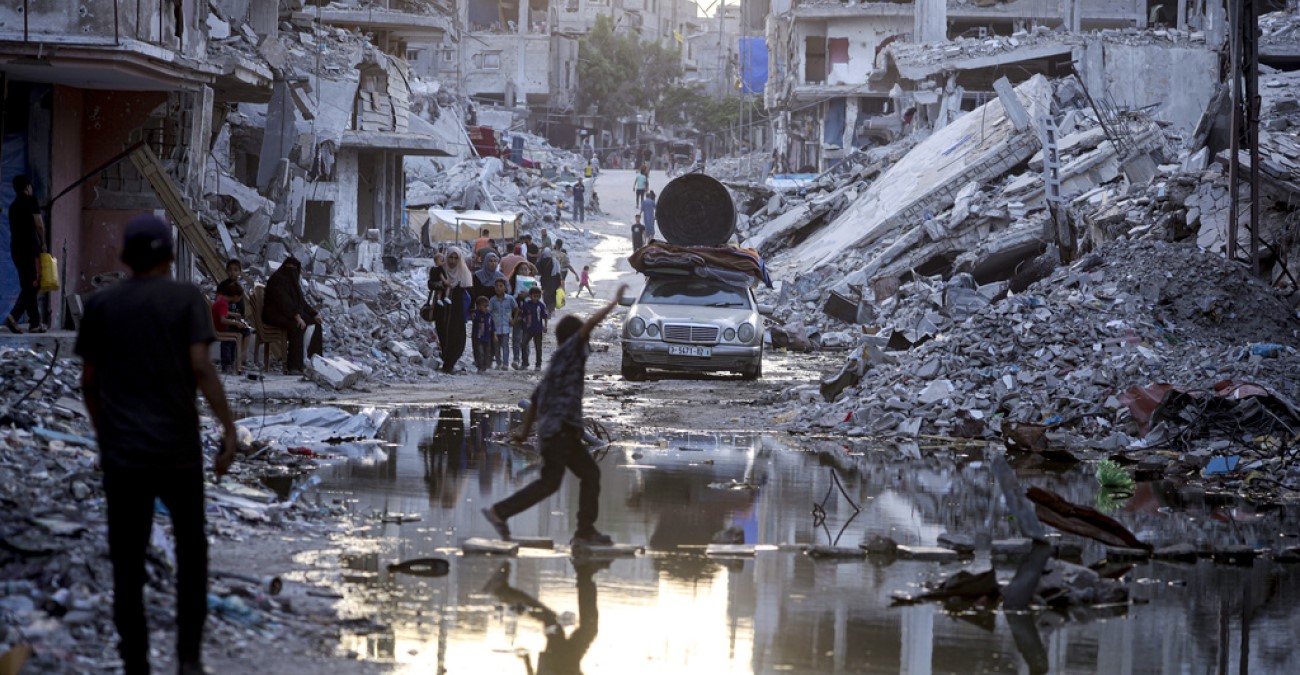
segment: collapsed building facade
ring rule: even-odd
[[[776,149],[788,170],[821,172],[859,147],[889,144],[917,129],[936,128],[993,98],[992,82],[1005,75],[1015,85],[1035,74],[1062,76],[1077,68],[1097,99],[1110,98],[1123,107],[1140,108],[1167,100],[1192,85],[1188,105],[1156,113],[1157,119],[1174,119],[1184,127],[1196,124],[1195,104],[1204,102],[1218,77],[1216,51],[1226,38],[1226,12],[1216,3],[1177,2],[1177,13],[1148,7],[1149,3],[1120,0],[1100,2],[1028,0],[1005,2],[930,0],[849,4],[803,0],[774,3],[767,24],[771,79],[765,92],[765,103],[775,114]],[[1146,28],[1155,20],[1168,27],[1159,37],[1178,44],[1186,51],[1173,53],[1133,42],[1129,31]],[[1122,77],[1134,69],[1151,74],[1149,78]]]
[[[1285,402],[1300,397],[1294,363],[1300,290],[1294,270],[1300,160],[1297,52],[1300,7],[1260,16],[1258,203],[1251,206],[1249,134],[1233,130],[1228,38],[1224,7],[1215,3],[1179,3],[1129,18],[1133,25],[1085,31],[1008,24],[1015,32],[920,42],[899,38],[882,46],[860,89],[834,82],[835,94],[877,93],[883,113],[827,130],[831,101],[784,112],[786,121],[805,116],[808,139],[789,133],[789,149],[813,176],[777,176],[766,184],[732,181],[741,202],[743,243],[764,253],[774,273],[789,280],[778,294],[774,345],[853,349],[840,371],[813,385],[789,389],[792,429],[835,429],[853,435],[1000,437],[1012,445],[1016,424],[1035,425],[1062,445],[1100,451],[1148,452],[1169,442],[1131,424],[1142,412],[1132,405],[1154,381],[1201,392],[1249,381]],[[905,3],[881,3],[906,30]],[[792,84],[789,76],[775,79],[776,94]],[[1235,167],[1233,133],[1242,140]]]
[[[408,45],[443,39],[448,20],[428,5],[412,5],[411,11],[362,12],[333,6],[304,11],[300,3],[275,0],[187,0],[177,3],[143,2],[131,13],[105,0],[48,8],[27,2],[0,10],[0,74],[6,81],[4,183],[20,172],[32,176],[40,201],[49,203],[53,249],[65,268],[63,292],[70,297],[92,290],[97,275],[121,270],[117,252],[124,223],[142,211],[166,212],[179,228],[181,275],[218,277],[226,257],[276,262],[293,253],[321,272],[319,245],[330,251],[377,230],[381,247],[403,237],[404,157],[415,155],[458,156],[468,152],[457,110],[443,111],[437,99],[411,77],[405,55]],[[75,323],[75,305],[62,322]]]

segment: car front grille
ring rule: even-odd
[[[716,344],[718,340],[718,328],[714,326],[708,326],[677,324],[665,324],[663,328],[663,337],[665,341],[683,343],[706,344]]]

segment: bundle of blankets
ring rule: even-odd
[[[761,281],[770,289],[772,285],[765,263],[756,250],[731,247],[711,247],[679,246],[657,241],[653,241],[629,255],[629,262],[635,270],[649,277],[665,277],[690,275],[702,278],[714,279],[732,284],[749,285],[756,279]]]

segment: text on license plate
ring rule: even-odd
[[[670,355],[679,356],[706,357],[711,357],[711,348],[707,347],[676,345],[670,345],[668,349]]]

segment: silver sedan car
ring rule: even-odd
[[[648,368],[702,372],[731,371],[741,374],[746,379],[759,379],[762,375],[764,322],[751,288],[695,277],[650,279],[631,308],[624,323],[622,338],[622,374],[625,379],[636,380],[643,378]]]

